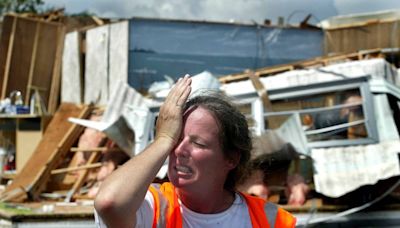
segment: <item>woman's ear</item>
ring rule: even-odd
[[[234,153],[228,158],[227,163],[229,169],[233,169],[236,168],[236,167],[239,163],[241,155],[237,152],[235,153]]]

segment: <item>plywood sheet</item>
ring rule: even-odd
[[[23,97],[27,96],[27,85],[29,73],[31,62],[31,56],[33,48],[34,42],[34,36],[36,29],[37,24],[30,20],[24,20],[18,17],[16,28],[10,64],[9,77],[6,92],[7,97],[14,90],[21,91]]]
[[[76,31],[66,34],[65,38],[63,55],[62,62],[63,67],[62,68],[61,98],[61,102],[69,102],[73,103],[78,104],[82,103],[82,81],[81,74],[80,51],[80,38],[79,32]]]
[[[16,135],[16,144],[17,142],[16,149],[17,153],[16,154],[16,167],[18,173],[24,166],[29,159],[42,138],[42,131],[18,131]]]
[[[85,104],[94,103],[100,105],[106,105],[108,98],[108,55],[109,33],[109,26],[107,25],[88,30],[86,34],[86,50],[85,73],[85,79],[84,102]]]
[[[41,93],[43,99],[48,109],[49,107],[49,100],[51,93],[51,88],[53,77],[53,68],[56,61],[56,51],[58,43],[57,42],[58,26],[51,24],[41,24],[39,34],[37,45],[37,52],[35,57],[33,75],[32,81],[31,85],[45,89]],[[29,97],[30,97],[34,90],[29,90]]]

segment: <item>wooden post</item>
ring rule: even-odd
[[[9,75],[11,61],[12,57],[14,42],[16,28],[17,22],[18,17],[12,17],[13,19],[11,34],[10,35],[9,42],[7,50],[6,61],[4,71],[4,75],[3,86],[2,90],[1,99],[4,99],[6,96],[7,87]]]
[[[80,148],[75,147],[70,149],[71,152],[106,152],[104,151],[113,152],[118,152],[123,151],[119,148],[112,148],[104,147],[88,148]]]
[[[36,57],[38,42],[39,35],[40,33],[41,23],[36,23],[36,27],[34,39],[33,48],[31,56],[30,66],[26,92],[25,99],[25,104],[29,104],[30,98],[30,92],[33,76],[34,69],[35,67]]]
[[[258,75],[255,74],[254,71],[248,71],[249,78],[250,78],[252,83],[258,94],[258,95],[261,99],[265,110],[263,111],[268,112],[272,112],[272,105],[269,99],[268,94],[264,86],[260,80]]]
[[[48,113],[53,114],[57,109],[58,96],[60,88],[61,71],[62,55],[64,44],[65,31],[65,27],[66,26],[62,25],[57,28],[58,31],[57,36],[57,46],[54,64],[53,67],[52,80],[49,97],[48,106]]]
[[[51,173],[53,175],[65,173],[70,172],[81,170],[88,169],[92,169],[97,168],[102,166],[102,163],[98,162],[99,163],[95,163],[81,166],[71,167],[64,168],[52,170]]]

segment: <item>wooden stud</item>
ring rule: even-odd
[[[74,147],[69,150],[72,152],[103,152],[107,151],[112,152],[118,152],[123,151],[119,148],[111,148],[105,147],[89,148],[84,148]]]
[[[33,76],[34,69],[35,67],[36,57],[38,42],[39,35],[40,33],[41,23],[36,23],[36,28],[34,38],[33,48],[32,52],[31,57],[29,72],[27,85],[25,99],[25,104],[29,104],[30,100],[30,94]]]
[[[61,79],[61,71],[62,57],[62,53],[64,45],[65,30],[66,30],[64,25],[60,25],[57,29],[58,29],[57,36],[57,45],[55,59],[53,67],[52,80],[49,96],[48,107],[48,113],[53,114],[56,110],[58,106],[58,102],[59,94]]]
[[[4,75],[3,86],[2,90],[1,99],[5,99],[6,95],[8,81],[9,77],[12,54],[13,50],[14,42],[15,35],[17,22],[18,18],[16,17],[12,17],[13,19],[12,28],[11,32],[7,49],[6,61],[4,71]]]
[[[87,165],[78,166],[74,167],[70,167],[58,169],[52,170],[51,173],[53,175],[66,173],[81,170],[88,169],[92,169],[97,168],[102,166],[102,163],[98,162],[99,163],[95,163]]]

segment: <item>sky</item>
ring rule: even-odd
[[[64,7],[67,13],[77,13],[85,11],[95,14],[100,17],[111,18],[121,18],[142,17],[174,19],[200,20],[226,22],[263,23],[265,19],[270,19],[274,25],[277,21],[278,17],[283,17],[285,24],[297,24],[309,14],[311,14],[310,23],[315,24],[332,16],[341,15],[363,13],[386,10],[400,9],[400,0],[44,0],[46,7],[51,7],[55,8]]]

